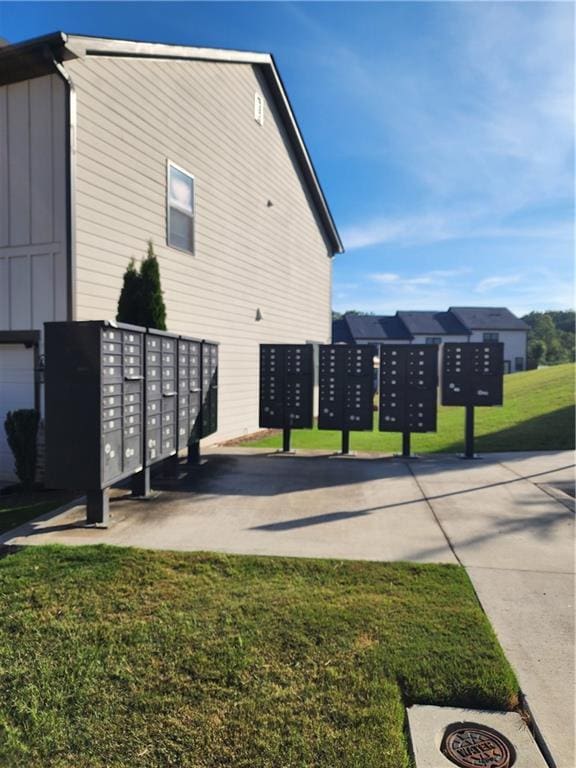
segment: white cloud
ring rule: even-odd
[[[520,282],[520,276],[491,276],[493,277],[484,278],[476,285],[475,290],[478,293],[484,293],[505,286]]]
[[[410,244],[491,236],[503,240],[512,237],[566,238],[569,222],[560,220],[537,226],[529,217],[535,207],[569,203],[573,196],[573,154],[574,72],[573,9],[570,3],[440,3],[431,5],[433,38],[422,45],[431,58],[428,66],[425,53],[414,60],[402,56],[356,49],[342,40],[328,38],[331,32],[315,29],[317,36],[325,35],[316,57],[337,86],[348,113],[357,114],[357,121],[368,127],[368,138],[350,151],[392,162],[420,191],[410,211],[352,220],[342,227],[343,240],[349,250],[387,243]]]

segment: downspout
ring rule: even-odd
[[[63,79],[67,93],[66,104],[66,148],[65,152],[66,162],[66,221],[67,243],[66,252],[67,274],[67,321],[76,320],[76,291],[75,287],[76,267],[75,197],[76,141],[77,116],[76,105],[76,91],[72,79],[62,64],[55,59],[52,54],[52,62],[58,75]]]

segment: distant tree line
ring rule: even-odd
[[[521,319],[529,325],[527,354],[529,367],[533,368],[539,365],[552,365],[575,361],[575,312],[571,310],[559,311],[531,312]]]

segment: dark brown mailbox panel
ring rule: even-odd
[[[201,398],[202,402],[201,409],[201,432],[200,437],[205,437],[217,431],[218,425],[218,343],[203,340],[201,347]]]
[[[376,354],[376,347],[369,345],[354,346],[336,345],[321,345],[319,355],[319,405],[318,428],[345,431],[373,430],[374,358]]]
[[[453,406],[490,406],[503,405],[504,344],[500,342],[477,342],[455,343],[444,343],[442,375],[442,404]]]
[[[47,487],[99,490],[141,470],[144,462],[142,453],[144,421],[144,329],[131,326],[100,321],[58,322],[45,324],[46,483]]]
[[[176,453],[177,447],[176,433],[177,429],[177,345],[178,339],[174,335],[156,330],[149,330],[145,337],[146,353],[146,402],[145,465],[151,465]]]
[[[438,349],[438,345],[428,345],[407,344],[405,345],[380,345],[380,356],[379,430],[395,432],[436,432],[437,424]]]
[[[191,443],[198,442],[202,436],[201,413],[201,359],[202,341],[183,337],[178,338],[178,450],[184,449]]]
[[[313,346],[305,344],[298,345],[280,344],[262,344],[260,348],[260,396],[259,423],[260,427],[286,429],[312,428],[313,424],[313,397],[314,375]]]

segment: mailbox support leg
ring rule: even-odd
[[[200,449],[200,442],[193,442],[188,445],[188,449],[187,460],[188,464],[195,465],[200,464],[200,456],[201,458]]]
[[[341,455],[350,455],[350,434],[348,430],[342,430],[342,440]]]
[[[475,458],[474,449],[474,405],[466,405],[465,424],[465,449],[464,458],[469,459]]]
[[[291,449],[291,430],[288,428],[283,428],[283,440],[282,453],[289,453]]]
[[[135,496],[146,497],[150,495],[151,491],[150,472],[150,468],[148,466],[134,475],[131,483],[132,495]]]
[[[402,458],[411,458],[411,433],[408,431],[404,431],[402,434]]]
[[[109,489],[107,489],[89,490],[86,494],[86,514],[87,523],[107,528],[109,520]]]

